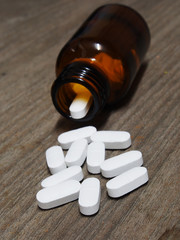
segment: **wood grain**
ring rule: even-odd
[[[79,212],[76,201],[55,209],[44,211],[38,208],[35,196],[40,187],[41,180],[50,175],[46,166],[44,151],[50,146],[57,143],[57,136],[62,132],[79,127],[84,125],[68,121],[57,113],[51,101],[50,94],[51,85],[55,77],[54,71],[56,58],[59,51],[90,13],[100,5],[111,2],[106,0],[69,0],[9,1],[0,0],[0,103],[1,109],[0,120],[1,152],[0,165],[0,238],[4,240],[13,239],[46,239],[61,240],[102,239],[149,240],[180,239],[179,203],[180,195],[179,175],[180,138],[179,132],[180,128],[180,79],[179,67],[180,51],[179,47],[180,33],[179,25],[180,19],[180,2],[169,0],[129,0],[115,1],[131,6],[142,14],[146,20],[151,30],[151,46],[147,55],[146,62],[141,69],[130,92],[124,101],[113,109],[105,109],[104,113],[96,119],[88,124],[93,124],[100,130],[126,130],[131,133],[133,143],[131,149],[136,149],[142,151],[144,159],[144,166],[148,168],[149,176],[149,182],[137,190],[119,199],[110,199],[107,195],[105,185],[107,180],[97,175],[101,182],[102,191],[101,206],[99,213],[91,217],[82,216]],[[122,151],[107,151],[106,157],[114,156]],[[88,176],[86,166],[83,166],[84,174]]]

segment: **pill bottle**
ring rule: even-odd
[[[52,85],[51,94],[53,102],[57,111],[67,118],[73,119],[77,121],[87,121],[93,119],[95,115],[101,112],[105,105],[112,105],[118,102],[125,96],[131,85],[148,49],[150,42],[150,33],[147,25],[141,15],[131,8],[123,5],[115,4],[108,4],[100,7],[91,14],[89,18],[85,21],[79,29],[67,43],[60,52],[57,58],[56,67],[56,74],[57,78]]]

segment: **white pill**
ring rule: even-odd
[[[96,131],[91,137],[91,141],[99,141],[104,142],[106,149],[125,149],[129,147],[130,147],[131,143],[131,137],[129,133],[125,131]]]
[[[65,157],[65,162],[68,167],[76,165],[78,166],[82,166],[86,158],[87,154],[88,141],[85,139],[79,139],[72,143]]]
[[[68,168],[67,168],[46,178],[41,182],[41,186],[44,188],[46,187],[50,187],[52,186],[60,183],[71,179],[75,180],[80,181],[82,180],[84,176],[83,177],[83,172],[81,167],[79,166],[73,166]]]
[[[56,173],[62,170],[63,169],[67,168],[66,167],[64,159],[64,155],[61,147],[59,146],[53,146],[49,148],[46,151],[46,161],[49,169],[52,174]]]
[[[136,150],[133,150],[116,156],[108,159],[104,161],[101,165],[101,172],[103,176],[107,178],[111,178],[116,176],[132,168],[141,166],[143,163],[142,153],[141,152]]]
[[[103,142],[93,142],[88,145],[87,155],[87,159],[86,164],[87,162],[87,168],[89,172],[93,174],[96,174],[100,173],[100,167],[103,162],[105,159],[105,146]]]
[[[63,149],[67,149],[71,146],[72,142],[76,141],[76,140],[84,138],[88,140],[88,144],[90,141],[90,136],[98,130],[95,127],[91,126],[87,126],[85,127],[84,127],[77,129],[66,132],[59,135],[58,140]]]
[[[131,169],[116,177],[110,180],[106,183],[107,191],[108,191],[108,195],[113,198],[117,198],[122,196],[130,192],[144,184],[148,181],[148,176],[147,169],[144,167],[137,167],[132,169]]]
[[[86,179],[82,182],[80,190],[78,203],[79,203],[80,212],[85,215],[92,215],[98,212],[100,204],[101,189],[100,188],[100,181],[96,178],[92,177],[94,178],[88,178]]]
[[[92,96],[90,92],[86,92],[86,94],[80,93],[82,94],[77,94],[75,98],[72,102],[69,108],[70,113],[72,118],[76,119],[80,119],[86,116],[91,106],[92,102]]]
[[[38,206],[43,209],[48,209],[56,207],[75,200],[78,199],[79,195],[80,188],[81,184],[80,185],[79,181],[73,180],[69,180],[55,185],[51,187],[49,187],[42,189],[36,194],[36,198],[38,202]]]

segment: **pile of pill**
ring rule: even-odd
[[[58,140],[61,146],[52,146],[46,150],[46,157],[47,165],[52,175],[43,180],[41,183],[42,189],[36,195],[38,206],[43,209],[48,209],[53,208],[78,199],[79,208],[81,213],[85,215],[92,215],[98,212],[100,205],[100,198],[101,194],[100,181],[94,177],[90,177],[83,180],[84,176],[81,166],[86,162],[88,172],[94,174],[101,173],[104,178],[112,178],[106,182],[106,186],[108,195],[113,198],[118,198],[130,192],[144,184],[148,181],[148,176],[147,169],[142,166],[143,162],[142,153],[136,150],[131,150],[105,160],[105,149],[126,149],[131,146],[131,137],[129,133],[125,131],[98,131],[94,126],[88,126],[66,132],[59,135]],[[64,157],[63,149],[68,151]]]

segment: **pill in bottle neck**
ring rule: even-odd
[[[72,102],[69,108],[70,114],[73,119],[80,119],[84,117],[85,117],[89,110],[91,106],[92,100],[92,95],[90,91],[88,89],[81,85],[76,83],[72,83],[72,88],[76,94],[75,97]]]
[[[111,105],[121,100],[126,95],[141,64],[144,58],[150,43],[150,35],[148,27],[143,18],[135,11],[129,7],[117,4],[107,4],[95,10],[63,48],[59,53],[56,64],[56,74],[57,78],[53,84],[51,93],[53,102],[57,110],[65,117],[79,121],[87,121],[93,119],[95,115],[101,112],[105,105]]]

